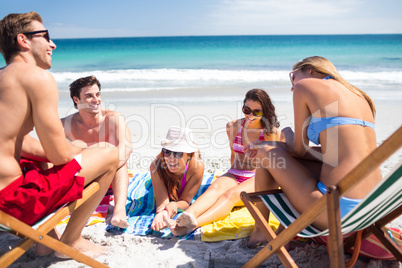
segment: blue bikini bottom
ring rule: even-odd
[[[353,199],[345,197],[342,197],[340,200],[340,205],[341,219],[358,204],[363,200],[361,199]],[[319,181],[317,184],[317,186],[319,190],[322,194],[325,194],[327,190],[326,186],[322,183]]]

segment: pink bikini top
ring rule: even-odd
[[[246,121],[245,119],[241,126],[234,140],[233,148],[234,152],[239,153],[245,154],[244,153],[244,147],[242,141],[242,130],[244,125]],[[259,140],[265,140],[263,129],[261,126],[261,130]]]
[[[187,182],[186,179],[186,174],[188,169],[188,165],[189,161],[186,163],[186,167],[182,178],[181,188],[179,192],[178,197],[180,197],[185,187]]]

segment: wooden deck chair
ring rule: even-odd
[[[385,178],[351,211],[340,220],[339,198],[346,192],[353,187],[388,158],[402,146],[402,126],[386,140],[340,181],[338,185],[329,187],[326,194],[301,215],[292,207],[281,190],[277,190],[248,194],[242,191],[241,198],[265,236],[269,242],[265,247],[246,263],[244,267],[255,267],[260,265],[267,259],[276,253],[285,267],[298,267],[284,247],[291,240],[296,236],[309,237],[329,235],[328,242],[331,267],[344,267],[344,250],[342,234],[346,234],[355,231],[363,230],[363,238],[373,232],[384,245],[398,260],[402,261],[401,251],[388,235],[383,233],[382,227],[389,222],[401,215],[402,209],[402,162],[398,164],[391,174]],[[267,223],[264,216],[253,203],[262,201],[286,228],[277,236]],[[315,218],[321,213],[327,209],[329,224],[329,229],[321,231],[311,225]],[[345,245],[351,246],[353,237],[345,241]]]
[[[0,231],[8,231],[24,239],[12,249],[1,256],[0,261],[0,267],[8,267],[28,250],[32,246],[37,242],[42,244],[54,250],[64,254],[79,262],[81,262],[92,267],[109,267],[101,263],[73,248],[47,235],[63,218],[71,213],[75,210],[91,197],[93,194],[99,190],[99,185],[97,182],[93,182],[84,189],[82,198],[65,205],[53,213],[49,215],[33,226],[30,226],[0,210]]]

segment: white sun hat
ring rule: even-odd
[[[175,126],[171,126],[168,131],[166,138],[161,141],[162,148],[164,148],[171,151],[178,152],[192,153],[198,150],[198,146],[196,144],[193,139],[193,134],[191,130],[191,129],[186,128],[182,128]]]

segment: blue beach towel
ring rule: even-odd
[[[123,229],[110,225],[106,226],[106,230],[111,233],[127,233],[137,235],[146,235],[151,234],[163,238],[168,238],[172,237],[170,230],[166,228],[158,232],[151,229],[150,227],[155,216],[156,206],[150,173],[146,172],[147,173],[137,173],[130,181],[128,188],[128,192],[127,196],[128,200],[126,207],[129,225],[128,229]],[[191,203],[192,203],[211,185],[215,178],[214,174],[204,174],[202,183],[197,193]],[[193,239],[193,235],[189,234],[183,239]],[[181,213],[178,213],[177,217]]]

